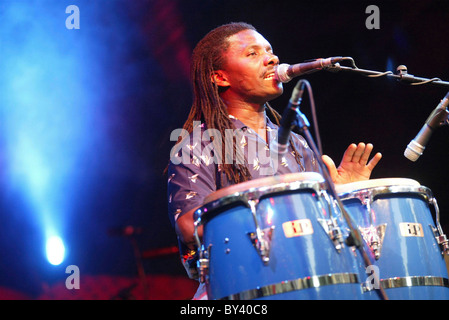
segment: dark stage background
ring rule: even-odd
[[[3,298],[83,299],[138,298],[165,299],[188,299],[195,285],[187,279],[176,253],[149,257],[156,249],[176,247],[176,238],[167,216],[166,178],[163,174],[172,144],[169,133],[181,127],[189,111],[191,95],[188,77],[190,53],[196,43],[212,28],[231,21],[245,21],[253,24],[272,45],[281,62],[292,64],[319,57],[352,56],[359,68],[380,71],[394,71],[398,65],[406,65],[410,74],[421,77],[449,80],[449,2],[397,0],[385,1],[261,1],[169,0],[21,1],[3,0],[0,4],[0,120],[0,282]],[[344,150],[352,142],[371,142],[383,157],[372,178],[406,177],[414,179],[432,189],[439,203],[445,232],[449,232],[449,172],[447,168],[449,132],[445,126],[435,131],[424,153],[415,164],[403,156],[404,149],[418,132],[429,115],[449,89],[430,85],[416,86],[405,85],[389,78],[368,78],[355,74],[321,71],[304,77],[309,81],[313,89],[324,152],[339,163]],[[47,262],[44,243],[51,232],[58,234],[66,246],[65,260],[57,267]],[[81,289],[71,291],[65,288],[66,268],[74,264],[80,269]],[[375,4],[380,8],[380,29],[369,30],[365,25],[367,6]],[[70,13],[65,12],[69,5],[76,5],[80,12],[80,29],[67,29],[65,22]],[[284,85],[284,95],[271,103],[280,113],[284,110],[296,81]],[[146,257],[142,260],[146,282],[140,281],[132,240]],[[127,226],[141,228],[142,232],[133,237],[118,236],[113,232]],[[307,97],[301,109],[312,120]],[[147,295],[143,283],[148,283]]]

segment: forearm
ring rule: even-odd
[[[188,249],[194,249],[196,246],[195,232],[194,223],[194,212],[200,207],[196,207],[179,217],[176,222],[175,226],[176,232],[180,240],[184,243],[190,248]],[[203,227],[199,225],[198,230],[198,235],[201,240],[203,233]]]

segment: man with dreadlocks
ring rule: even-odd
[[[193,212],[202,205],[205,197],[211,193],[221,188],[265,176],[307,171],[320,172],[316,157],[302,136],[292,133],[289,143],[288,152],[274,160],[268,156],[279,127],[281,117],[267,102],[283,94],[283,86],[274,76],[275,67],[280,63],[268,41],[252,25],[245,23],[231,23],[218,27],[210,32],[198,43],[193,52],[191,73],[194,97],[190,113],[171,155],[171,160],[168,167],[168,191],[169,215],[178,235],[183,263],[191,278],[196,278],[194,227]],[[345,152],[341,163],[338,169],[328,156],[322,157],[334,183],[346,183],[369,179],[372,171],[382,157],[379,152],[368,162],[373,146],[369,144],[359,143],[350,145]],[[256,149],[250,147],[257,145]]]

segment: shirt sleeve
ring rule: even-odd
[[[218,165],[214,163],[208,155],[193,151],[197,145],[191,140],[189,145],[179,151],[177,161],[174,161],[171,157],[168,167],[168,182],[167,186],[168,206],[168,213],[173,227],[179,218],[191,210],[204,204],[205,197],[217,190],[216,181]],[[178,238],[181,261],[188,275],[192,279],[198,279],[198,272],[196,264],[198,257],[198,251],[190,249]],[[200,151],[205,149],[203,143],[201,143]],[[179,156],[184,152],[188,154],[185,157]]]
[[[202,159],[196,159],[190,163],[173,164],[170,160],[168,168],[168,213],[173,226],[177,219],[189,211],[196,207],[203,205],[205,197],[216,190],[216,164],[212,163],[207,163]]]

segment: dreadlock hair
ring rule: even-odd
[[[222,69],[225,63],[224,53],[226,52],[230,44],[228,38],[237,33],[246,30],[252,30],[256,31],[255,27],[250,24],[242,22],[234,22],[217,27],[209,32],[197,45],[193,51],[191,65],[191,77],[193,89],[193,101],[189,115],[182,128],[191,134],[193,130],[193,121],[199,121],[205,124],[208,129],[216,129],[221,133],[222,141],[213,141],[215,148],[222,148],[222,154],[225,155],[225,129],[235,129],[224,102],[219,95],[221,89],[212,80],[212,76],[214,71]],[[229,165],[222,160],[221,169],[229,181],[238,183],[250,180],[251,176],[246,159],[243,159],[243,165],[241,161],[235,161]],[[281,117],[267,102],[265,106],[271,115],[270,119],[279,126]],[[233,136],[233,153],[237,155],[236,148],[235,136]],[[298,163],[299,163],[300,154],[294,150],[295,156]]]

